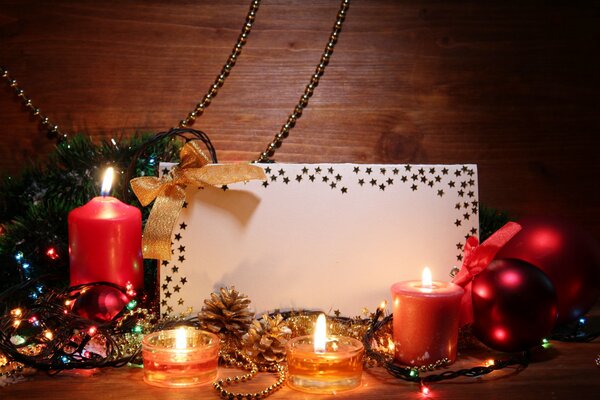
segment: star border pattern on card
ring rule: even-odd
[[[264,168],[267,179],[261,183],[264,189],[278,183],[287,185],[310,184],[320,184],[338,192],[342,195],[351,195],[346,183],[354,179],[361,190],[376,190],[383,193],[392,185],[407,185],[413,193],[422,190],[434,191],[441,198],[454,191],[462,201],[456,202],[454,208],[455,218],[453,222],[455,228],[464,230],[464,239],[456,244],[456,260],[459,264],[463,259],[463,250],[467,238],[478,234],[478,227],[466,228],[463,224],[473,218],[478,219],[479,205],[475,191],[476,183],[475,170],[467,165],[457,165],[435,166],[420,164],[383,165],[373,164],[358,164],[353,167],[350,176],[343,176],[333,165],[311,164],[303,165],[299,173],[288,175],[287,171],[275,164],[264,164]],[[160,303],[162,316],[166,317],[174,312],[174,306],[185,307],[185,299],[178,294],[189,279],[181,272],[185,258],[185,246],[179,244],[188,225],[184,220],[175,227],[172,242],[172,261],[159,261],[160,276],[165,276],[164,282],[160,279]],[[160,176],[167,174],[172,166],[160,169]],[[188,306],[183,315],[190,315],[194,310]],[[228,186],[222,186],[223,191],[229,190]],[[187,207],[187,201],[182,208]]]

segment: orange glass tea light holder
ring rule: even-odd
[[[175,329],[156,332],[145,336],[142,341],[142,352],[144,372],[144,381],[149,384],[162,387],[193,387],[214,381],[217,376],[219,345],[219,338],[215,334],[186,327],[182,327]]]
[[[411,366],[420,366],[432,364],[445,360],[450,364],[456,360],[459,323],[460,305],[464,291],[460,286],[447,282],[432,281],[431,273],[428,267],[424,268],[421,281],[405,281],[394,284],[391,288],[391,292],[393,300],[393,334],[395,358],[401,364]]]
[[[288,368],[288,386],[299,391],[322,394],[333,394],[352,389],[360,385],[363,365],[364,347],[360,341],[352,338],[341,336],[327,336],[325,315],[321,314],[318,318],[313,336],[303,336],[292,339],[286,344]]]

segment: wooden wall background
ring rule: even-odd
[[[518,215],[531,214],[565,215],[580,222],[600,238],[600,194],[598,157],[600,126],[600,7],[597,2],[541,1],[408,1],[354,0],[330,66],[303,116],[276,156],[276,161],[383,163],[478,163],[480,174],[480,198],[486,204]],[[250,1],[68,1],[0,0],[0,59],[42,110],[68,132],[84,132],[97,139],[163,130],[175,125],[199,101],[227,58],[242,25]],[[209,133],[223,160],[253,160],[270,141],[296,103],[320,55],[337,12],[338,0],[263,0],[250,40],[225,86],[195,126]],[[0,170],[14,174],[30,159],[41,159],[53,146],[5,86],[0,91]]]

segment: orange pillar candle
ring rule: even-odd
[[[142,236],[142,226],[141,213],[139,209],[128,205],[113,197],[109,196],[113,173],[112,168],[108,168],[105,175],[100,196],[95,197],[86,204],[71,211],[68,216],[70,268],[70,282],[71,286],[101,281],[106,281],[125,287],[130,283],[135,289],[142,289],[144,276],[141,244]]]
[[[295,390],[312,393],[327,394],[333,394],[360,386],[361,381],[364,351],[362,343],[355,339],[342,336],[327,336],[325,315],[321,314],[317,321],[314,335],[297,337],[289,341],[286,346],[288,367],[288,385]]]
[[[144,381],[149,384],[161,387],[193,387],[214,381],[217,376],[218,356],[220,339],[214,334],[189,328],[181,327],[177,329],[156,332],[145,336],[142,341],[142,352],[144,371]]]
[[[393,303],[393,332],[395,359],[401,364],[411,366],[420,366],[434,363],[445,358],[452,362],[456,359],[459,322],[459,315],[461,299],[464,291],[461,287],[452,283],[432,281],[430,269],[424,268],[422,281],[407,281],[394,284],[391,288]]]

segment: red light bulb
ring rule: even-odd
[[[61,257],[58,254],[58,253],[54,247],[51,247],[47,249],[46,254],[49,258],[53,260],[56,260]]]

